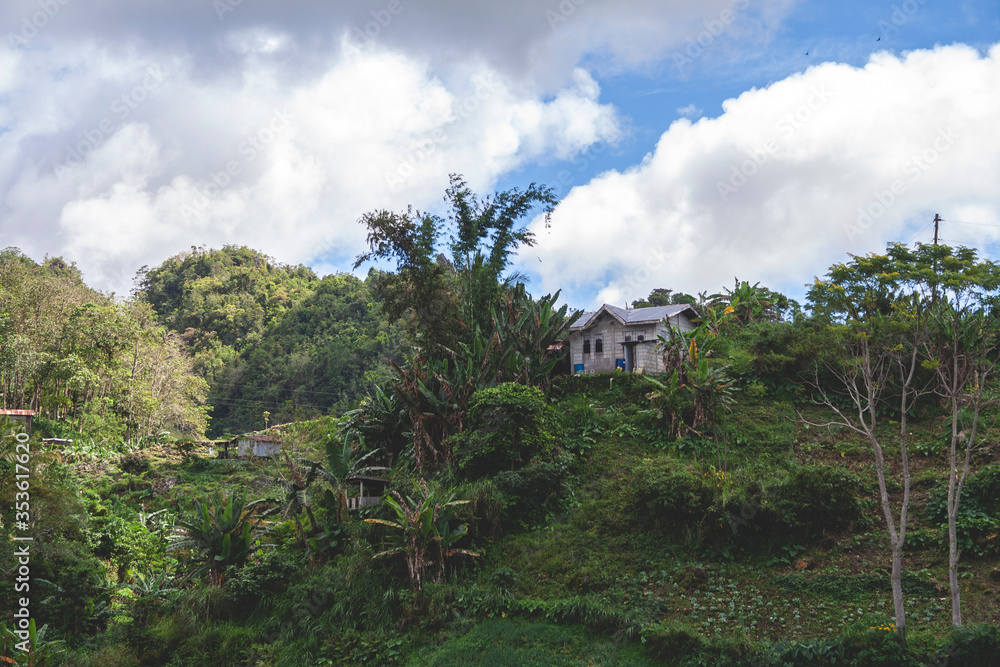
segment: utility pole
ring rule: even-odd
[[[939,222],[942,221],[939,215],[936,212],[934,220],[934,232],[933,245],[937,246],[938,244]]]

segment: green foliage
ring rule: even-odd
[[[395,490],[383,500],[397,514],[394,520],[374,519],[365,519],[365,523],[382,525],[392,530],[384,537],[390,548],[374,555],[374,558],[396,555],[402,555],[406,564],[411,584],[416,593],[422,590],[424,577],[428,570],[436,565],[434,580],[439,581],[444,572],[445,558],[456,555],[479,556],[465,549],[456,548],[456,543],[467,534],[467,524],[452,525],[455,507],[470,501],[456,500],[454,492],[422,480],[413,484],[412,494],[404,495]]]
[[[273,605],[274,598],[285,592],[301,576],[300,559],[294,552],[281,548],[265,550],[259,558],[248,563],[243,568],[231,566],[228,570],[224,586],[225,593],[233,599],[235,609],[242,610],[242,615],[247,616],[260,605]]]
[[[860,519],[861,511],[858,499],[862,487],[859,479],[847,470],[829,466],[813,465],[793,468],[783,480],[765,490],[765,503],[789,534],[813,536],[824,530],[836,531]]]
[[[155,268],[140,272],[140,296],[153,307],[160,317],[173,331],[184,333],[190,329],[196,351],[205,349],[209,340],[214,340],[238,350],[256,340],[266,325],[280,318],[301,295],[310,291],[316,277],[310,269],[302,266],[285,266],[258,252],[245,247],[229,245],[217,251],[194,247],[167,260]]]
[[[643,460],[641,468],[635,472],[634,487],[635,509],[638,515],[659,528],[672,531],[697,525],[713,503],[713,490],[704,476],[682,462],[667,458]]]
[[[264,499],[246,502],[235,492],[224,499],[218,494],[207,502],[196,501],[190,513],[176,517],[176,523],[180,528],[166,551],[188,550],[190,559],[198,566],[188,574],[188,579],[206,573],[212,586],[221,586],[224,581],[226,569],[231,566],[241,567],[258,548],[260,535],[266,528],[265,517],[274,510],[264,510],[271,501]]]
[[[213,413],[213,432],[238,431],[261,427],[261,414],[267,410],[275,424],[310,417],[321,413],[346,411],[374,386],[390,377],[389,360],[399,360],[395,353],[402,335],[401,328],[387,320],[375,291],[376,272],[364,281],[348,274],[333,274],[313,283],[313,290],[288,305],[287,309],[260,332],[259,340],[228,361],[214,378],[211,399],[215,405]]]
[[[995,554],[1000,548],[996,536],[1000,529],[1000,511],[997,493],[1000,488],[1000,465],[994,464],[972,474],[968,479],[959,504],[956,523],[958,546],[962,553],[980,557]],[[941,481],[931,489],[925,509],[925,515],[928,521],[940,527],[944,533],[947,527],[947,502],[948,488],[947,481]]]
[[[531,529],[543,524],[549,518],[562,512],[566,507],[573,494],[571,471],[572,467],[572,458],[564,455],[552,462],[538,462],[523,467],[517,470],[500,472],[493,478],[497,488],[504,496],[503,524],[509,528]]]
[[[38,629],[34,618],[29,618],[28,623],[26,641],[15,632],[16,625],[8,629],[6,622],[0,622],[0,662],[28,667],[45,667],[56,664],[60,657],[66,652],[65,643],[60,640],[46,640],[48,628],[47,624]],[[17,646],[27,647],[26,652]]]
[[[538,388],[512,383],[503,383],[494,387],[480,390],[473,395],[463,432],[456,450],[460,469],[473,476],[490,475],[505,467],[514,470],[539,457],[550,455],[554,442],[553,429],[556,419],[553,411]]]
[[[5,388],[5,404],[33,410],[46,420],[66,420],[76,431],[96,438],[129,439],[168,428],[200,437],[208,421],[203,402],[208,387],[195,373],[179,338],[157,324],[148,304],[120,300],[85,287],[78,272],[60,268],[61,260],[54,259],[41,267],[11,248],[0,253],[0,382]],[[60,437],[67,437],[66,428],[58,428]]]
[[[994,667],[1000,664],[1000,628],[993,624],[978,623],[952,629],[951,642],[947,645],[945,658],[949,667]]]
[[[495,667],[520,667],[524,665],[579,665],[635,667],[649,665],[649,661],[642,658],[634,645],[623,645],[579,627],[560,625],[543,621],[534,621],[517,617],[494,617],[478,624],[465,634],[450,641],[439,647],[434,647],[413,659],[407,664],[440,667],[475,665]]]

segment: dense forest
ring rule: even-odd
[[[88,288],[72,264],[57,258],[37,263],[12,248],[0,253],[0,378],[4,407],[37,411],[31,434],[18,422],[0,422],[0,522],[11,539],[0,541],[0,662],[24,665],[972,665],[1000,664],[997,600],[1000,589],[1000,453],[997,449],[1000,267],[964,247],[889,244],[884,253],[847,257],[809,285],[804,305],[748,280],[695,296],[659,288],[633,306],[690,303],[698,314],[693,332],[669,329],[656,345],[667,372],[563,375],[558,351],[577,315],[556,294],[532,295],[510,265],[517,251],[535,243],[524,221],[555,206],[552,191],[533,185],[479,197],[456,175],[445,194],[449,215],[375,210],[362,217],[368,245],[354,269],[378,260],[394,270],[318,277],[305,266],[285,266],[250,248],[192,249],[138,275],[134,293],[123,301]],[[280,457],[221,458],[220,441],[253,431],[281,440]],[[30,535],[30,577],[17,563]],[[377,499],[359,508],[362,483]]]

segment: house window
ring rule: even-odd
[[[645,334],[641,333],[637,335],[637,340],[640,341],[644,341],[644,335]]]
[[[589,338],[583,338],[583,354],[586,355],[590,354],[591,349],[590,340]]]
[[[602,336],[598,335],[599,336],[595,336],[594,349],[596,354],[603,354],[603,340]]]
[[[625,334],[625,341],[627,342],[632,340],[632,338],[631,334]]]

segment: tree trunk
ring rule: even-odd
[[[951,593],[952,611],[952,621],[954,626],[958,627],[962,625],[961,611],[961,598],[958,577],[958,566],[960,555],[957,543],[957,506],[955,512],[949,511],[949,584]],[[954,485],[954,477],[952,483]]]
[[[905,642],[906,634],[905,615],[905,611],[902,587],[901,583],[903,540],[893,540],[892,547],[891,586],[895,616],[896,620],[895,624],[897,633],[901,642]]]

